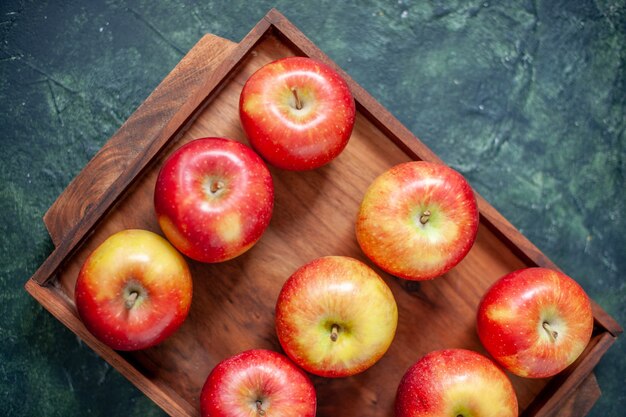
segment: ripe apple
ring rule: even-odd
[[[310,170],[328,163],[340,154],[347,144],[351,134],[355,120],[355,103],[347,84],[339,74],[327,65],[309,58],[301,57],[289,57],[272,62],[262,67],[248,79],[241,92],[239,109],[242,125],[252,147],[270,163],[279,168],[290,170]]]
[[[462,175],[445,165],[419,161],[413,161],[394,166],[375,179],[366,191],[359,210],[356,223],[356,234],[358,242],[365,254],[385,271],[402,278],[413,280],[428,280],[444,274],[460,262],[470,250],[476,238],[479,220],[477,205],[472,189]]]
[[[475,352],[463,349],[446,349],[429,353],[416,362],[404,375],[398,387],[395,406],[395,417],[432,417],[436,416],[457,417],[518,417],[517,398],[511,383],[503,371],[487,358]]]
[[[219,363],[209,375],[202,389],[200,401],[202,417],[239,417],[243,416],[309,417],[314,417],[316,413],[316,394],[313,386],[306,374],[283,355],[269,350],[257,349],[243,352]]]
[[[579,357],[589,342],[593,328],[593,318],[590,300],[582,288],[571,278],[560,272],[544,268],[525,268],[506,275],[495,282],[482,298],[477,313],[477,327],[479,338],[486,349],[504,368],[521,377],[538,378],[550,377],[562,371]]]
[[[170,242],[184,254],[198,261],[211,263],[225,261],[240,255],[249,249],[258,241],[269,224],[273,209],[274,190],[271,176],[264,162],[253,150],[241,143],[226,138],[202,138],[190,142],[177,149],[164,163],[159,173],[154,194],[154,203],[159,225]]]
[[[326,377],[342,377],[356,374],[369,368],[381,358],[389,347],[395,335],[398,314],[395,300],[388,286],[372,269],[356,259],[340,256],[329,256],[317,259],[301,267],[285,282],[277,300],[276,311],[276,329],[279,340],[286,354],[298,365],[310,373]]]
[[[112,234],[88,256],[79,273],[75,288],[75,302],[79,315],[88,330],[102,342],[114,349],[128,351],[148,348],[161,342],[175,332],[187,317],[192,297],[192,278],[184,258],[161,236],[146,230],[129,229]]]

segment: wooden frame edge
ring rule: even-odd
[[[83,168],[70,182],[63,191],[48,208],[44,214],[43,220],[55,246],[58,246],[65,237],[71,227],[60,230],[56,223],[56,218],[61,216],[60,198],[78,189],[81,180],[92,179],[85,174],[93,174],[94,164],[102,155],[129,139],[130,133],[141,120],[137,116],[146,112],[148,107],[162,94],[165,87],[177,79],[177,75],[181,72],[181,65],[186,65],[186,54],[160,82],[158,86],[154,89],[122,124],[119,128],[96,153]],[[211,38],[234,44],[230,47],[235,47],[235,43],[208,33],[201,37],[190,50],[194,50]],[[73,214],[78,221],[96,202],[93,197],[89,196],[92,201],[87,205],[83,206],[79,212]],[[230,48],[215,55],[216,62],[221,62],[226,55],[230,52]],[[149,137],[144,139],[146,143],[155,138],[167,123],[164,123],[159,130],[152,133]],[[129,165],[133,163],[138,155],[134,155],[125,162]],[[112,184],[113,180],[103,184],[102,191]],[[121,170],[117,172],[117,176],[121,175]],[[127,165],[121,167],[122,171]]]
[[[75,334],[93,350],[126,378],[136,387],[151,399],[160,407],[170,415],[183,416],[193,416],[196,408],[172,390],[157,385],[136,369],[116,351],[107,346],[94,337],[85,327],[69,301],[65,299],[50,287],[40,285],[33,280],[28,280],[25,285],[25,290],[58,320]]]
[[[538,396],[529,406],[524,412],[523,417],[544,417],[555,416],[560,404],[572,395],[582,382],[589,376],[604,354],[617,339],[609,333],[605,332],[594,336],[586,350],[577,361],[562,373],[555,376],[542,391],[542,395]]]
[[[278,35],[285,39],[295,48],[311,58],[324,62],[340,74],[348,84],[354,97],[359,111],[365,114],[375,126],[392,139],[392,141],[406,153],[416,159],[426,160],[434,162],[443,163],[436,154],[425,145],[416,137],[372,96],[346,73],[342,68],[337,65],[292,23],[276,9],[271,9],[265,17],[278,31]],[[405,141],[403,137],[410,137],[411,141]]]

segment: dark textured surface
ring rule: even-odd
[[[626,324],[626,193],[625,177],[626,135],[626,6],[623,1],[460,1],[274,2],[197,2],[181,0],[156,3],[152,1],[56,2],[3,0],[0,4],[0,232],[2,236],[0,250],[0,414],[10,416],[162,416],[161,411],[28,296],[22,286],[53,249],[41,218],[56,196],[203,34],[208,32],[237,41],[272,7],[277,7],[322,49],[448,163],[465,174],[475,188],[561,268],[580,282],[587,292],[622,325]],[[596,372],[603,396],[592,410],[591,416],[623,416],[626,402],[623,383],[626,372],[626,342],[622,336],[598,365]]]

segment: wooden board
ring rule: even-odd
[[[219,265],[205,265],[190,261],[194,279],[194,298],[190,316],[178,333],[160,346],[140,352],[118,354],[100,343],[82,326],[73,303],[73,289],[79,267],[90,252],[111,233],[128,227],[143,228],[160,233],[152,208],[154,182],[161,163],[176,147],[202,136],[224,136],[246,142],[238,120],[237,103],[243,83],[260,65],[288,55],[307,55],[335,65],[280,14],[272,10],[239,45],[206,35],[77,177],[46,214],[45,222],[57,247],[25,287],[45,307],[171,415],[198,415],[198,394],[207,374],[217,362],[244,349],[261,348],[280,350],[273,327],[275,300],[285,279],[300,265],[320,256],[332,254],[353,256],[368,263],[354,238],[354,218],[363,193],[373,179],[390,166],[411,159],[440,160],[344,73],[357,100],[358,117],[353,135],[344,153],[329,166],[311,172],[295,173],[271,168],[276,190],[275,212],[269,230],[252,250],[237,259]],[[334,380],[313,377],[319,400],[318,416],[390,416],[396,387],[404,371],[422,355],[437,348],[462,347],[484,352],[476,336],[474,318],[477,303],[488,286],[503,274],[524,266],[555,266],[479,196],[481,219],[478,239],[467,258],[445,277],[420,284],[400,280],[378,271],[390,286],[399,306],[399,330],[391,348],[379,363],[365,373],[349,378]],[[590,371],[622,330],[600,307],[594,306],[596,326],[592,342],[576,364],[552,380],[532,380],[512,377],[523,416],[583,415],[600,393]]]

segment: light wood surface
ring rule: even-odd
[[[157,347],[140,352],[117,354],[93,338],[80,323],[73,304],[74,283],[79,269],[87,255],[109,235],[124,228],[142,228],[160,233],[152,207],[154,183],[161,163],[173,150],[192,139],[209,136],[224,136],[247,143],[238,119],[237,104],[243,83],[258,67],[277,58],[302,53],[329,62],[327,58],[278,13],[272,11],[239,45],[210,35],[205,36],[76,178],[48,211],[44,219],[57,248],[27,285],[27,290],[46,308],[170,414],[198,416],[198,396],[207,374],[218,361],[248,348],[266,348],[281,351],[274,330],[274,305],[283,282],[301,265],[317,257],[331,254],[352,256],[373,266],[360,251],[354,235],[354,220],[363,193],[371,181],[390,166],[412,159],[439,160],[434,154],[344,73],[358,102],[358,117],[349,145],[337,160],[319,170],[295,173],[270,168],[276,189],[275,211],[269,228],[254,249],[231,261],[210,266],[189,260],[194,280],[194,297],[189,318],[174,336]],[[554,266],[546,257],[511,226],[501,215],[479,196],[481,218],[478,239],[466,259],[442,278],[418,284],[391,277],[374,267],[391,287],[399,308],[399,326],[393,345],[379,363],[361,375],[342,379],[312,378],[318,394],[318,416],[391,416],[396,387],[405,370],[424,354],[435,349],[463,347],[484,353],[475,332],[475,311],[481,296],[492,282],[504,274],[525,266]],[[550,380],[532,380],[511,376],[523,416],[583,416],[600,394],[591,371],[622,329],[601,309],[595,305],[596,330],[591,344],[577,364],[561,376]]]

